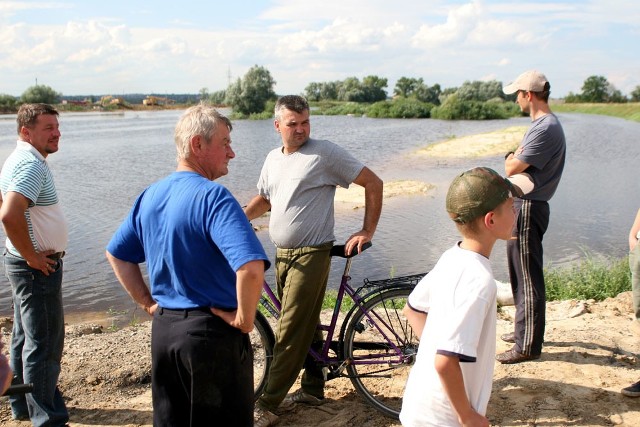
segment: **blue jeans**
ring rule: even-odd
[[[10,396],[10,400],[13,417],[17,419],[30,418],[33,426],[64,426],[69,418],[66,406],[57,385],[60,372],[64,338],[64,319],[61,290],[63,271],[62,259],[58,260],[54,271],[48,276],[28,266],[25,260],[6,253],[4,261],[6,275],[12,287],[14,314],[10,361],[14,373],[13,384],[33,383],[33,392],[25,395]]]

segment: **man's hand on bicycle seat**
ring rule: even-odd
[[[371,241],[372,236],[367,231],[362,230],[350,236],[347,240],[345,244],[345,254],[351,255],[355,249],[357,253],[361,253],[363,244]]]

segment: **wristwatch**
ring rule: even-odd
[[[511,155],[515,153],[513,151],[509,151],[509,152],[505,154],[504,159],[505,157],[505,160]]]

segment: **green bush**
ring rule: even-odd
[[[431,110],[431,117],[436,119],[451,120],[477,120],[504,119],[516,116],[520,114],[519,107],[513,103],[505,102],[500,102],[493,100],[487,102],[475,101],[465,101],[461,100],[455,95],[448,96],[443,104]]]
[[[545,269],[546,298],[548,301],[574,299],[592,299],[600,301],[610,297],[614,297],[620,293],[631,290],[631,277],[627,257],[618,260],[604,259],[595,259],[587,254],[579,263],[566,268]]]
[[[0,94],[0,113],[13,113],[17,112],[18,108],[18,100],[16,97],[6,94]]]
[[[367,109],[366,116],[374,118],[429,118],[431,109],[435,106],[433,104],[422,102],[415,99],[407,98],[399,98],[392,101],[381,101],[373,104]]]
[[[366,114],[368,108],[368,104],[359,103],[353,102],[346,102],[344,103],[340,103],[326,109],[323,109],[320,114],[329,115],[346,115],[350,114],[355,115],[362,115]]]

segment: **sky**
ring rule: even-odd
[[[205,87],[209,92],[223,90],[257,64],[267,69],[274,78],[276,94],[301,94],[309,83],[333,81],[372,75],[388,79],[387,93],[391,95],[397,80],[402,77],[422,78],[426,85],[440,84],[443,89],[462,85],[466,81],[499,81],[506,85],[527,69],[539,69],[550,81],[553,98],[581,92],[582,84],[591,75],[603,76],[626,96],[640,84],[640,0],[535,1],[503,0],[314,0],[230,0],[174,1],[106,0],[14,1],[0,0],[0,93],[18,96],[34,83],[46,85],[65,95],[92,95],[198,93]]]

